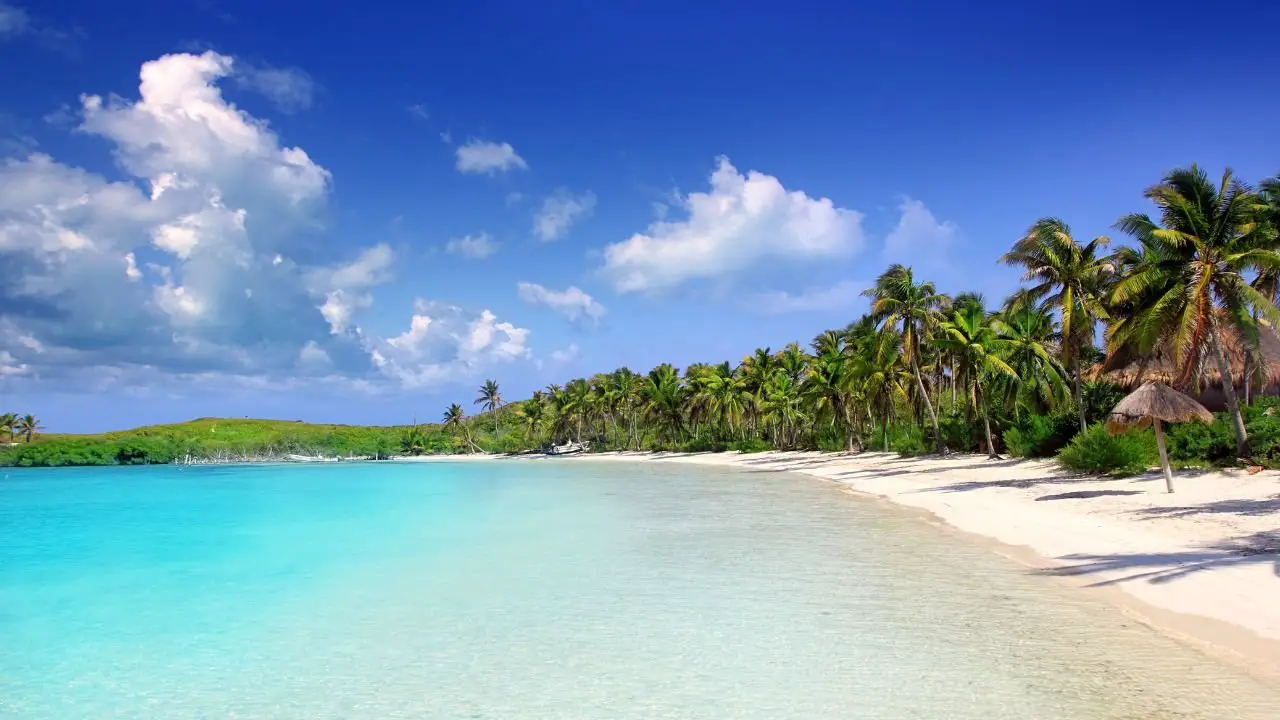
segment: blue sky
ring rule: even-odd
[[[191,0],[147,3],[127,13],[107,2],[0,0],[0,183],[0,408],[37,414],[52,431],[93,431],[212,415],[380,423],[436,418],[448,402],[470,403],[481,380],[496,377],[511,400],[545,384],[616,368],[730,359],[846,324],[866,309],[857,293],[891,261],[904,261],[948,291],[978,290],[997,302],[1018,280],[995,259],[1035,218],[1061,215],[1082,238],[1107,233],[1119,214],[1146,208],[1140,192],[1170,168],[1197,161],[1216,174],[1227,165],[1250,181],[1280,172],[1273,32],[1280,10],[1256,5],[1247,18],[1183,3],[766,3],[746,2],[358,4],[294,4]]]

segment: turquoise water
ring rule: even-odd
[[[1280,695],[1072,591],[911,517],[804,477],[670,465],[564,462],[76,469],[0,471],[0,717],[28,720],[102,718],[480,718],[497,719],[668,718],[1054,720],[1274,718]]]

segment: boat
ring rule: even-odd
[[[289,454],[285,456],[289,461],[295,462],[316,463],[325,463],[340,462],[341,458],[332,458]]]
[[[587,451],[588,447],[588,443],[581,443],[571,441],[563,445],[552,445],[545,453],[549,455],[565,455],[581,453]]]

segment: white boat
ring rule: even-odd
[[[291,454],[289,454],[285,457],[292,462],[303,462],[312,463],[323,462],[328,463],[335,462],[339,462],[340,458],[330,458],[310,456]]]
[[[562,455],[575,454],[585,452],[588,448],[587,443],[580,443],[571,441],[563,445],[553,445],[547,450],[547,454],[552,455]]]

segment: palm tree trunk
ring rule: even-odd
[[[984,395],[981,388],[980,381],[975,380],[975,388],[977,401],[980,405],[989,457],[994,459],[998,458],[994,446],[989,419],[989,415]]]
[[[911,364],[921,397],[929,416],[935,435],[937,453],[940,455],[946,454],[946,448],[940,430],[938,419],[923,382],[915,355],[913,353]]]
[[[1073,392],[1082,434],[1087,428],[1086,415],[1082,395],[1082,383],[1080,363],[1080,354],[1078,348],[1073,357],[1074,385]]]
[[[1249,453],[1249,448],[1247,434],[1236,396],[1233,382],[1229,365],[1222,347],[1220,326],[1215,313],[1211,311],[1209,314],[1211,326],[1211,342],[1216,358],[1222,382],[1222,389],[1236,438],[1236,453],[1238,457],[1246,457]]]

